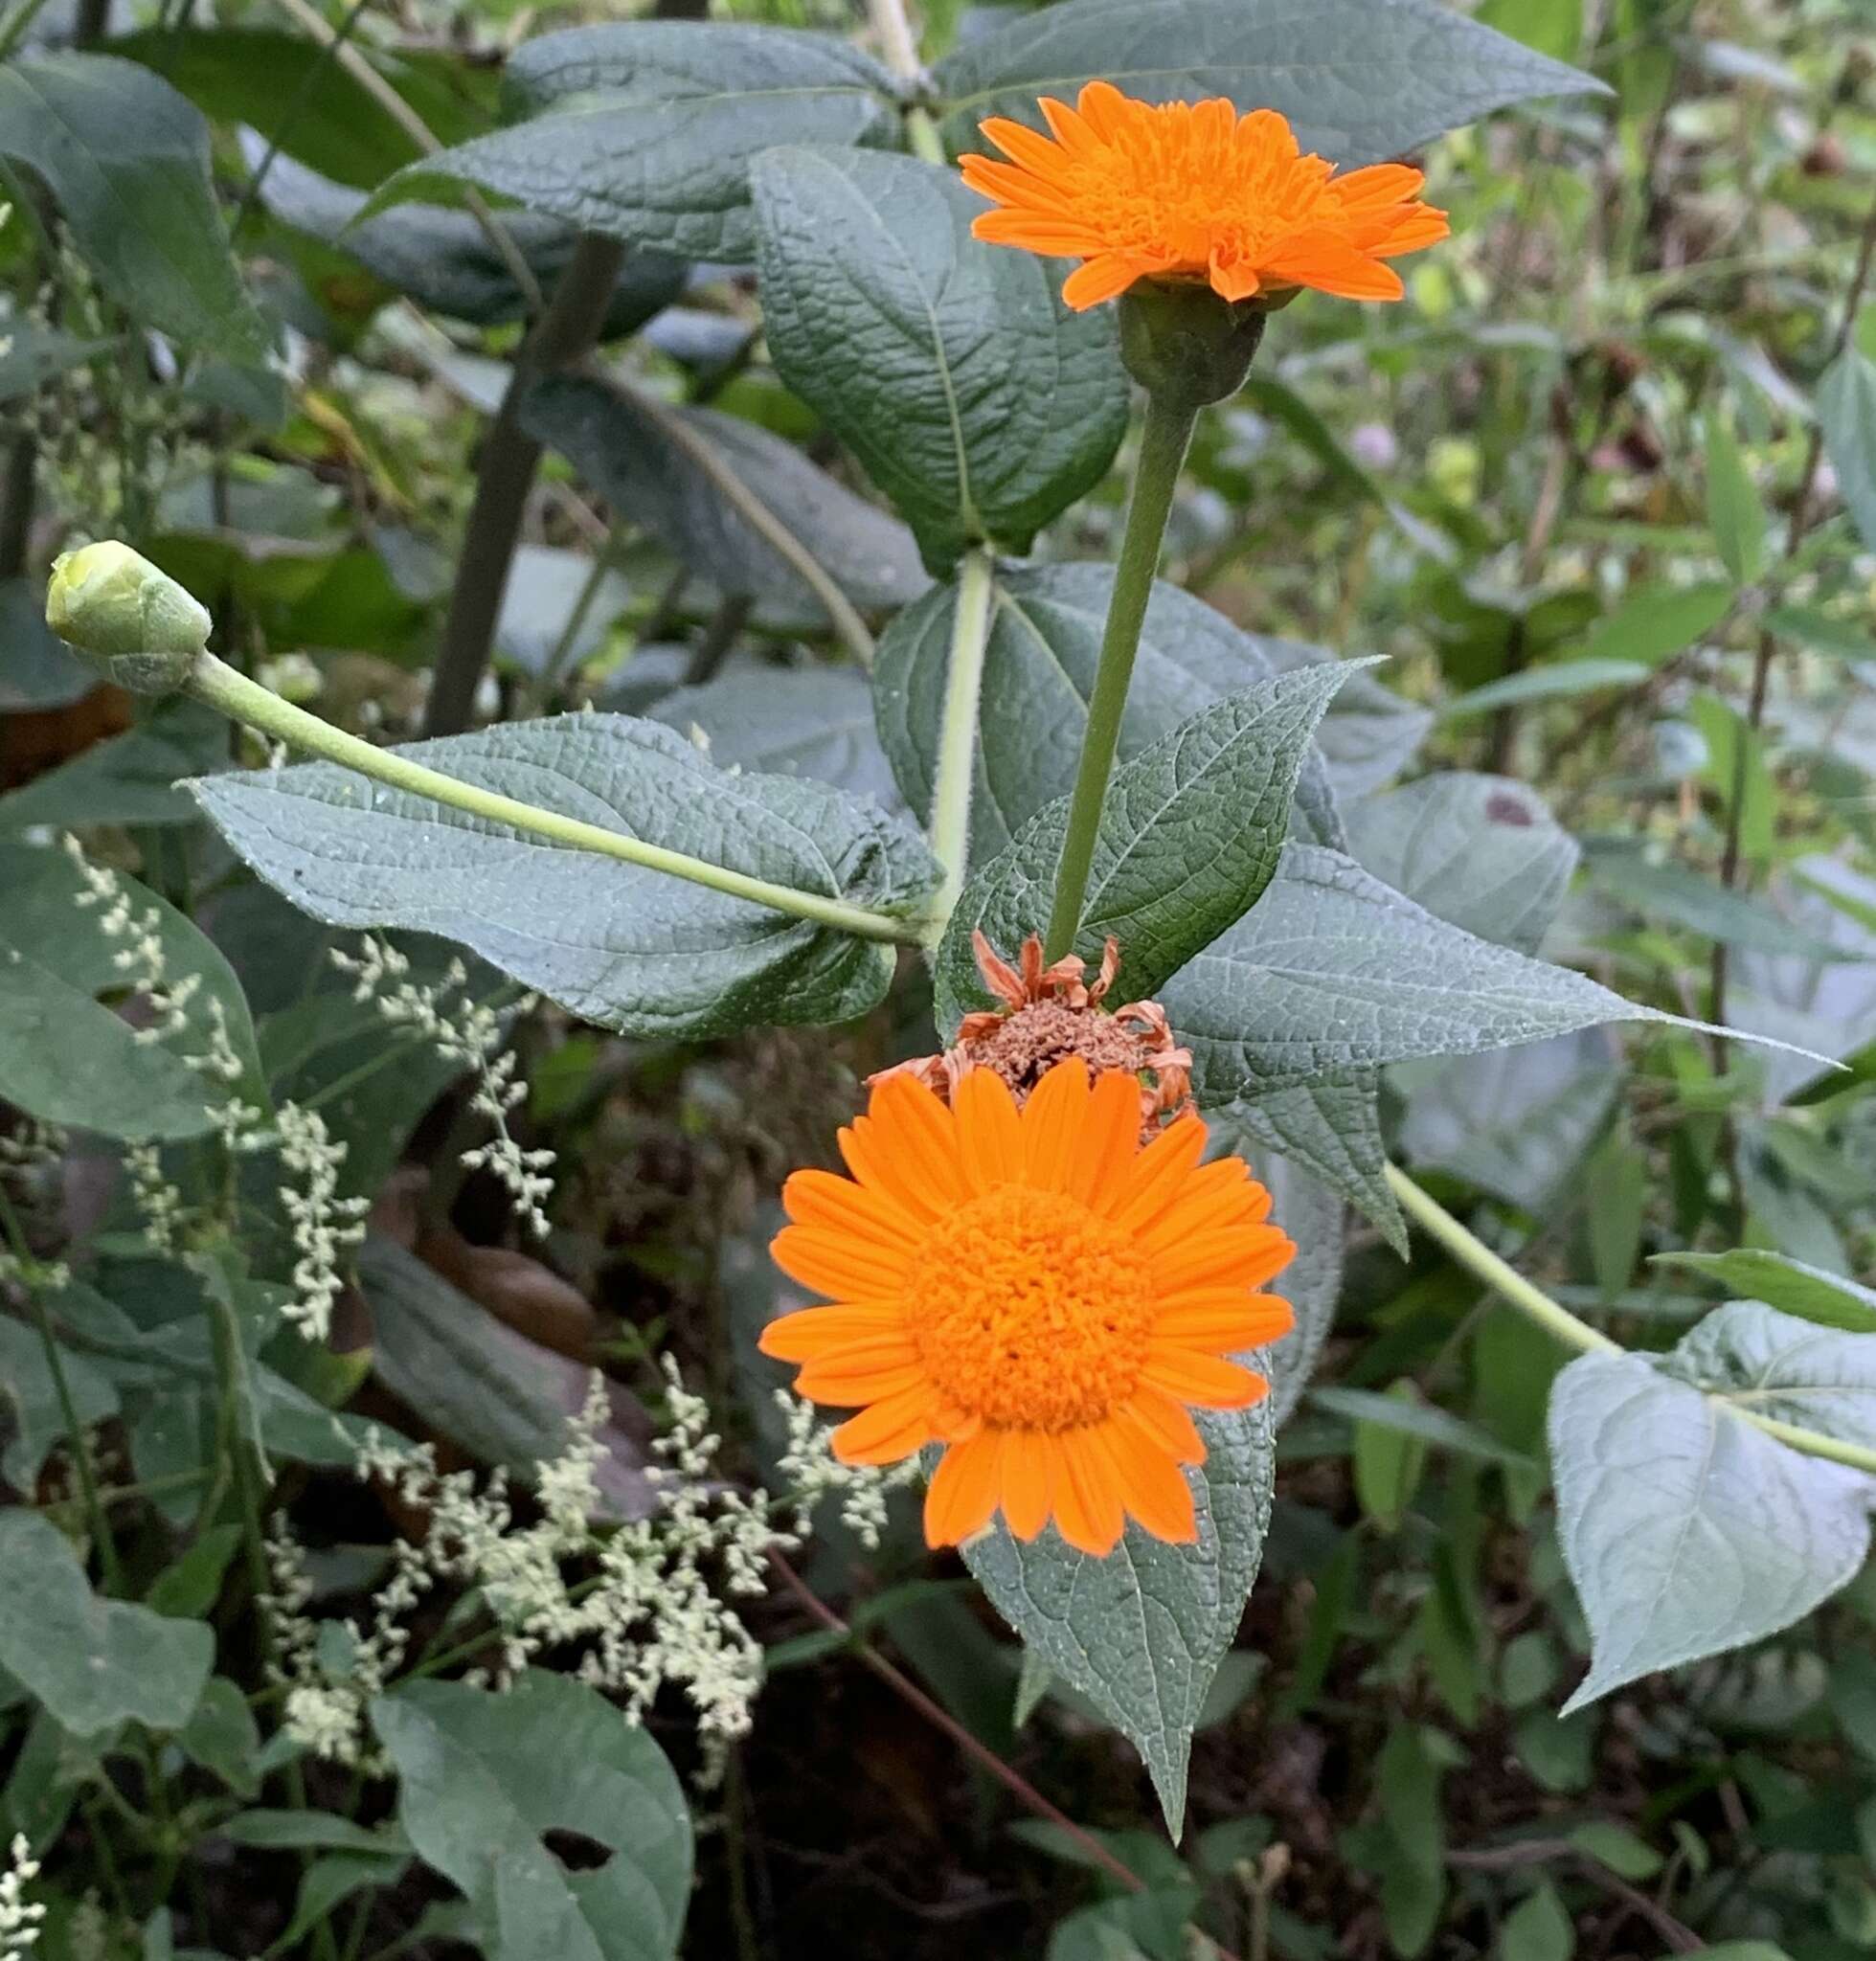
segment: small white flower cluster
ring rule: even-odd
[[[725,1597],[759,1595],[767,1587],[767,1554],[801,1543],[775,1523],[768,1496],[725,1489],[712,1475],[717,1444],[705,1400],[689,1392],[667,1358],[671,1430],[653,1446],[665,1462],[648,1473],[658,1492],[658,1508],[644,1521],[595,1530],[610,1398],[605,1379],[596,1373],[561,1456],[539,1465],[534,1489],[542,1517],[517,1527],[504,1474],[440,1473],[433,1450],[373,1437],[360,1453],[358,1475],[380,1479],[430,1522],[422,1544],[397,1544],[396,1572],[373,1600],[370,1629],[343,1622],[336,1642],[304,1612],[312,1592],[299,1550],[284,1534],[270,1544],[275,1590],[265,1602],[274,1630],[287,1732],[320,1756],[369,1767],[363,1710],[401,1665],[408,1644],[402,1617],[439,1579],[476,1589],[500,1631],[501,1661],[495,1674],[473,1677],[499,1687],[546,1649],[586,1643],[577,1673],[594,1686],[622,1696],[637,1721],[667,1683],[683,1688],[697,1715],[707,1783],[719,1774],[731,1743],[747,1732],[761,1676],[761,1651]],[[571,1580],[564,1568],[576,1562],[587,1569]]]
[[[363,1240],[368,1199],[338,1197],[338,1176],[349,1147],[331,1138],[322,1116],[291,1102],[282,1104],[277,1114],[279,1150],[283,1169],[305,1181],[303,1190],[283,1183],[277,1193],[291,1224],[294,1243],[300,1253],[291,1277],[297,1297],[283,1313],[309,1340],[322,1341],[329,1330],[332,1306],[343,1287],[338,1268],[341,1251]]]
[[[36,1944],[47,1910],[43,1904],[27,1902],[23,1897],[25,1885],[38,1875],[40,1864],[30,1857],[30,1843],[23,1834],[16,1835],[11,1844],[11,1868],[0,1872],[0,1961],[18,1961]]]
[[[152,1020],[133,1033],[138,1044],[150,1045],[187,1029],[189,1004],[202,985],[200,974],[184,975],[171,983],[168,972],[168,955],[161,938],[161,913],[152,906],[138,913],[115,870],[90,863],[75,834],[62,835],[62,846],[86,886],[74,902],[82,909],[100,908],[98,927],[107,940],[124,942],[113,955],[113,964],[127,979],[146,1002]]]
[[[785,1388],[775,1391],[787,1427],[788,1441],[778,1465],[788,1485],[796,1533],[806,1536],[814,1510],[829,1494],[840,1494],[839,1518],[868,1550],[877,1549],[888,1520],[888,1495],[893,1488],[908,1488],[919,1482],[921,1467],[917,1453],[889,1468],[844,1464],[833,1454],[831,1440],[834,1426],[821,1422],[813,1405]]]
[[[173,1252],[187,1209],[181,1191],[169,1182],[163,1168],[161,1149],[156,1144],[125,1144],[123,1160],[132,1195],[142,1217],[145,1239],[154,1251]]]
[[[468,997],[468,974],[461,959],[452,959],[439,986],[410,981],[408,958],[381,937],[367,935],[356,959],[335,949],[329,955],[335,966],[354,979],[353,1000],[373,1001],[386,1023],[429,1043],[441,1055],[477,1072],[472,1108],[491,1120],[495,1134],[490,1142],[463,1152],[461,1161],[466,1168],[486,1168],[508,1191],[516,1209],[537,1237],[550,1230],[544,1206],[553,1196],[554,1153],[547,1149],[524,1150],[509,1132],[509,1115],[527,1096],[527,1083],[514,1079],[519,1058],[505,1047],[501,1015]],[[531,1012],[537,998],[531,993],[514,1003],[516,1015]]]
[[[211,996],[206,1003],[210,1024],[207,1048],[183,1058],[187,1065],[201,1075],[231,1085],[240,1081],[245,1070],[229,1031],[226,1008],[220,997]],[[266,1136],[257,1133],[264,1113],[232,1094],[225,1103],[208,1105],[208,1113],[229,1152],[249,1152],[265,1147]]]

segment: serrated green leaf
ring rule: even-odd
[[[521,320],[531,305],[483,227],[471,214],[432,206],[399,207],[357,222],[368,195],[286,158],[276,158],[260,189],[260,201],[275,218],[342,252],[425,309],[484,326]],[[688,271],[681,261],[650,251],[629,251],[599,326],[602,340],[630,333],[679,296]],[[579,232],[563,222],[526,212],[509,212],[501,221],[544,291],[552,291],[575,251]]]
[[[983,205],[950,169],[876,150],[788,148],[769,149],[751,168],[766,338],[781,378],[823,416],[912,526],[928,566],[944,571],[973,540],[1026,553],[1036,531],[1104,476],[1128,424],[1129,394],[1111,308],[1074,312],[1059,299],[1062,267],[1029,254],[996,250],[972,238],[969,225]]]
[[[508,64],[503,84],[509,108],[531,119],[435,154],[393,176],[372,198],[367,216],[396,202],[432,198],[466,182],[499,193],[532,212],[684,259],[745,262],[756,257],[756,234],[749,203],[748,167],[759,152],[783,144],[893,144],[898,125],[893,80],[878,64],[836,36],[778,27],[649,20],[565,30],[525,41]]]
[[[458,1682],[413,1680],[371,1704],[372,1724],[398,1771],[398,1818],[418,1856],[466,1895],[489,1961],[663,1961],[676,1951],[691,1884],[691,1823],[683,1792],[656,1741],[592,1688],[572,1679],[531,1669],[501,1695]],[[567,1829],[604,1847],[611,1856],[601,1864],[569,1872],[542,1842],[543,1833]]]
[[[1160,993],[1177,1036],[1194,1051],[1194,1089],[1202,1103],[1259,1102],[1273,1092],[1418,1056],[1477,1053],[1615,1020],[1676,1020],[1630,1003],[1580,975],[1491,944],[1432,916],[1338,852],[1291,843],[1277,876],[1255,908],[1170,980]]]
[[[1876,1334],[1876,1290],[1774,1251],[1761,1249],[1738,1249],[1717,1253],[1680,1252],[1655,1255],[1651,1264],[1700,1273],[1716,1279],[1738,1298],[1761,1301],[1777,1311],[1821,1326],[1861,1334]]]
[[[853,667],[813,666],[796,669],[736,668],[707,684],[680,687],[657,699],[647,714],[691,739],[701,734],[710,758],[720,767],[809,778],[865,797],[894,812],[903,808],[893,773],[877,737],[870,679]]]
[[[1661,1361],[1631,1354],[1584,1355],[1563,1371],[1552,1391],[1549,1426],[1563,1554],[1593,1632],[1593,1669],[1565,1707],[1567,1713],[1643,1675],[1738,1647],[1784,1629],[1842,1587],[1861,1567],[1869,1545],[1868,1480],[1851,1469],[1791,1450],[1733,1413],[1733,1405],[1865,1444],[1876,1437],[1876,1341],[1822,1329],[1744,1301],[1712,1314]]]
[[[1014,1540],[1001,1521],[962,1549],[965,1562],[998,1610],[1050,1672],[1091,1699],[1142,1754],[1174,1837],[1182,1833],[1190,1740],[1218,1663],[1232,1642],[1260,1561],[1273,1489],[1275,1457],[1267,1403],[1238,1411],[1193,1411],[1209,1454],[1203,1467],[1191,1473],[1198,1521],[1197,1543],[1177,1545],[1153,1538],[1131,1521],[1116,1551],[1098,1560],[1070,1548],[1051,1525],[1030,1544]]]
[[[1504,778],[1443,771],[1357,805],[1349,820],[1349,852],[1383,882],[1453,925],[1521,952],[1533,953],[1554,915],[1577,863],[1578,847],[1532,791]]]
[[[893,972],[891,951],[658,871],[547,843],[328,764],[226,775],[189,787],[245,862],[297,906],[327,923],[358,928],[403,927],[451,937],[589,1021],[635,1034],[701,1035],[752,1025],[841,1021],[879,1000]],[[915,833],[855,799],[802,779],[719,773],[684,739],[658,724],[596,713],[555,717],[413,745],[398,752],[447,774],[748,874],[900,916],[914,913],[937,882],[937,868]]]
[[[1740,446],[1727,424],[1716,415],[1708,415],[1706,434],[1706,518],[1721,558],[1739,585],[1752,585],[1761,576],[1765,564],[1767,514]]]
[[[58,1724],[79,1737],[91,1737],[130,1719],[163,1730],[178,1730],[189,1720],[208,1679],[214,1653],[214,1634],[204,1623],[166,1618],[138,1604],[106,1600],[95,1594],[69,1544],[45,1517],[18,1509],[0,1513],[0,1666],[22,1682]]]
[[[108,290],[137,321],[249,365],[266,352],[268,333],[242,286],[210,184],[208,127],[195,108],[164,80],[135,63],[103,54],[16,54],[0,71],[0,152],[34,170],[49,188],[75,243]]]
[[[792,444],[748,421],[707,408],[656,409],[596,379],[565,376],[536,385],[526,401],[523,419],[531,433],[565,455],[621,516],[646,527],[682,563],[720,593],[780,600],[812,620],[825,619],[820,602],[798,571],[726,496],[718,476],[732,476],[860,608],[885,610],[913,600],[928,584],[909,530],[821,471]]]
[[[1876,552],[1876,365],[1852,343],[1838,355],[1818,385],[1818,418],[1826,452],[1835,471],[1840,494],[1866,548]]]
[[[1426,0],[1395,0],[1383,11],[1361,0],[1319,0],[1303,14],[1277,0],[1167,0],[1144,11],[1131,0],[1071,0],[973,38],[936,67],[932,83],[944,106],[944,132],[955,150],[975,146],[979,120],[996,113],[1036,123],[1038,94],[1071,99],[1085,80],[1104,78],[1130,95],[1156,102],[1227,95],[1243,110],[1273,107],[1288,117],[1304,150],[1316,150],[1344,168],[1395,157],[1499,107],[1534,98],[1603,92],[1593,79]]]
[[[972,813],[971,862],[983,864],[1003,850],[1046,805],[1072,791],[1114,577],[1110,566],[1075,563],[1021,568],[995,567],[980,706]],[[1291,667],[1334,659],[1323,650],[1246,633],[1214,609],[1167,583],[1155,583],[1147,610],[1119,738],[1119,758],[1128,761],[1202,709]],[[912,809],[927,811],[933,796],[957,588],[945,583],[898,614],[880,640],[873,685],[880,737]],[[1318,732],[1319,747],[1332,758],[1342,746],[1364,771],[1388,748],[1395,698],[1353,667]],[[1300,777],[1294,811],[1299,836],[1340,847],[1343,828],[1324,763],[1312,755]]]
[[[1334,663],[1298,668],[1202,710],[1114,773],[1103,807],[1075,949],[1096,959],[1109,935],[1120,945],[1119,988],[1125,996],[1151,997],[1165,979],[1254,905],[1276,870],[1289,819],[1292,795],[1317,723],[1347,671]],[[935,966],[936,1011],[941,1027],[951,1028],[964,1008],[983,999],[971,942],[976,930],[1006,955],[1045,925],[1069,814],[1066,798],[1041,812],[1006,850],[969,881],[938,951]]]

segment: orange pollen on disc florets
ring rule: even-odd
[[[913,1262],[904,1303],[924,1367],[947,1401],[994,1429],[1057,1433],[1096,1423],[1128,1399],[1148,1358],[1155,1299],[1147,1258],[1119,1228],[1061,1193],[1007,1184],[993,1189],[936,1224]]]

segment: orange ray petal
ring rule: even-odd
[[[1154,1252],[1154,1274],[1163,1297],[1199,1288],[1231,1286],[1256,1287],[1287,1265],[1295,1251],[1293,1243],[1280,1233],[1248,1229],[1241,1225],[1199,1232],[1181,1245]]]
[[[1006,1433],[1002,1463],[1002,1511],[1012,1534],[1023,1542],[1032,1541],[1044,1527],[1053,1509],[1056,1481],[1056,1453],[1054,1439],[1037,1432],[1012,1431]]]
[[[924,1527],[927,1544],[937,1547],[961,1544],[983,1528],[996,1509],[1003,1475],[1004,1438],[1000,1433],[984,1433],[947,1450],[927,1491],[924,1511]]]
[[[931,1188],[921,1187],[908,1165],[897,1159],[872,1118],[863,1116],[838,1133],[840,1152],[856,1181],[868,1189],[881,1193],[910,1212],[924,1227],[939,1216],[942,1206]]]
[[[896,1298],[906,1283],[910,1263],[911,1248],[894,1251],[821,1228],[792,1225],[783,1228],[771,1244],[772,1256],[783,1272],[802,1285],[837,1300],[851,1299],[889,1302]]]
[[[1137,1386],[1131,1400],[1117,1414],[1117,1420],[1132,1421],[1180,1463],[1202,1464],[1208,1455],[1205,1443],[1184,1403],[1159,1389],[1143,1384]]]
[[[914,1349],[910,1359],[888,1357],[874,1359],[838,1354],[811,1362],[802,1369],[794,1385],[796,1394],[818,1404],[858,1409],[927,1385],[924,1367]]]
[[[949,1109],[931,1090],[905,1073],[884,1076],[873,1088],[869,1113],[881,1127],[882,1142],[906,1161],[910,1172],[927,1183],[936,1201],[957,1203],[969,1196],[959,1159],[955,1120]]]
[[[1162,1130],[1129,1165],[1126,1176],[1106,1209],[1120,1229],[1141,1233],[1181,1195],[1204,1150],[1208,1137],[1203,1122],[1195,1116],[1183,1116]]]
[[[877,1402],[833,1431],[831,1441],[833,1454],[842,1463],[879,1465],[905,1458],[934,1439],[930,1389],[922,1384],[917,1387]]]
[[[1125,1522],[1118,1472],[1104,1451],[1096,1442],[1095,1431],[1069,1431],[1057,1438],[1057,1475],[1054,1514],[1057,1530],[1070,1545],[1096,1557],[1104,1557],[1119,1541]]]
[[[1092,1090],[1081,1132],[1066,1175],[1065,1191],[1097,1212],[1104,1212],[1111,1193],[1119,1186],[1138,1153],[1141,1099],[1139,1079],[1121,1071],[1104,1070]]]
[[[821,1169],[803,1169],[792,1173],[782,1187],[782,1206],[791,1221],[799,1225],[838,1229],[889,1249],[903,1247],[922,1234],[925,1224],[890,1196]]]
[[[963,1077],[954,1094],[954,1107],[965,1176],[979,1194],[1004,1184],[1021,1183],[1025,1177],[1025,1152],[1023,1125],[1012,1095],[1002,1078],[989,1069],[977,1068]]]
[[[1187,1296],[1164,1308],[1153,1324],[1153,1341],[1225,1354],[1259,1346],[1287,1333],[1295,1322],[1289,1304],[1272,1296],[1241,1294],[1233,1290],[1210,1296]]]
[[[1279,277],[1334,296],[1359,300],[1397,300],[1405,291],[1398,275],[1328,232],[1313,232],[1287,242],[1273,255],[1268,270]]]
[[[782,1362],[801,1363],[813,1360],[839,1348],[860,1342],[896,1340],[902,1336],[903,1320],[895,1309],[872,1305],[845,1303],[802,1309],[775,1319],[761,1329],[757,1345],[762,1353]]]
[[[1041,1189],[1063,1190],[1071,1172],[1081,1136],[1090,1092],[1086,1067],[1076,1058],[1069,1058],[1049,1071],[1031,1093],[1021,1114],[1026,1152],[1028,1183]]]
[[[1194,1499],[1187,1479],[1171,1458],[1143,1433],[1119,1424],[1109,1424],[1103,1434],[1109,1453],[1117,1467],[1124,1508],[1154,1537],[1171,1544],[1193,1543],[1198,1537]]]
[[[1062,289],[1062,299],[1074,310],[1081,311],[1119,296],[1152,269],[1132,255],[1116,252],[1109,252],[1090,259],[1067,279]]]
[[[1190,1406],[1214,1409],[1247,1408],[1266,1395],[1269,1385],[1263,1377],[1237,1364],[1155,1341],[1140,1379]]]

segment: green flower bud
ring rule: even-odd
[[[99,662],[115,683],[138,693],[163,694],[181,687],[206,647],[213,621],[207,609],[179,584],[133,550],[118,541],[103,541],[59,556],[54,565],[47,594],[46,624],[64,642]]]
[[[1225,300],[1206,284],[1191,281],[1141,280],[1121,295],[1119,321],[1122,360],[1132,376],[1151,394],[1174,406],[1195,409],[1228,398],[1241,387],[1262,338],[1267,315],[1295,298],[1295,289],[1235,303]]]

